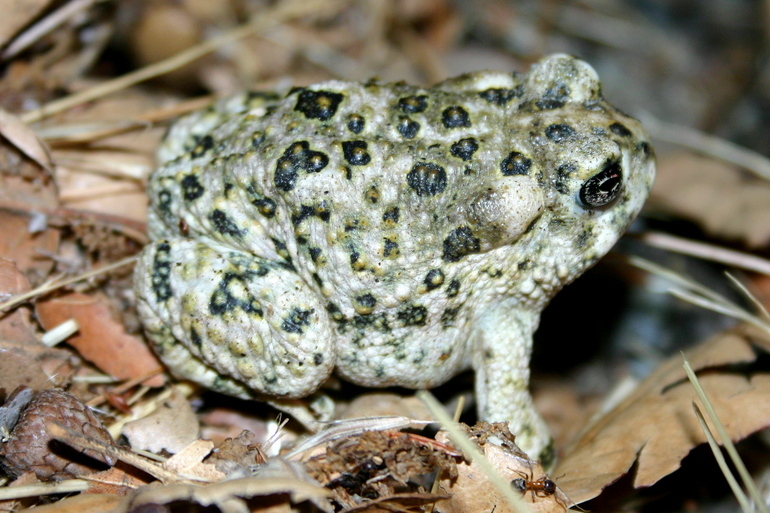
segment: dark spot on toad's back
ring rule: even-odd
[[[350,131],[357,134],[363,131],[365,124],[365,120],[361,115],[357,114],[351,114],[348,119],[348,123],[347,126]]]
[[[209,312],[215,316],[220,316],[226,313],[239,309],[248,314],[253,314],[261,317],[263,312],[259,303],[248,291],[244,278],[240,275],[233,272],[225,272],[217,288],[212,295],[209,304]],[[246,297],[237,297],[231,292],[230,288],[233,282],[240,282],[240,285],[236,288],[240,291],[246,291]]]
[[[307,141],[299,141],[291,144],[277,161],[274,182],[277,188],[287,192],[293,189],[296,183],[298,176],[298,171],[303,170],[309,173],[314,173],[319,172],[327,166],[330,158],[325,154],[319,151],[311,150]]]
[[[389,236],[384,238],[383,249],[383,257],[392,259],[397,257],[400,255],[399,244],[394,240],[395,236]]]
[[[479,146],[475,138],[465,138],[456,142],[451,146],[450,151],[452,155],[461,159],[464,161],[470,161],[474,153],[478,150]]]
[[[151,281],[153,290],[158,302],[164,302],[173,296],[173,290],[171,286],[170,277],[171,270],[170,251],[170,243],[164,242],[157,243],[153,260]]]
[[[312,309],[306,310],[295,307],[284,320],[281,325],[281,329],[289,333],[302,334],[303,332],[303,328],[310,325],[310,316],[314,310]]]
[[[443,243],[443,250],[442,259],[448,262],[455,262],[470,254],[477,253],[480,251],[480,239],[475,237],[471,229],[467,226],[461,226],[450,233]]]
[[[241,238],[245,232],[239,228],[235,222],[223,211],[218,209],[215,209],[210,213],[209,218],[216,230],[223,235],[228,235],[235,238]]]
[[[463,108],[459,106],[454,106],[446,108],[442,113],[442,123],[444,127],[449,129],[463,127],[467,127],[471,126],[471,121],[468,112]]]
[[[358,141],[346,141],[342,142],[343,153],[345,158],[351,165],[360,166],[368,164],[371,161],[371,157],[367,150],[368,146],[366,141],[356,140]]]
[[[424,283],[428,291],[433,290],[439,287],[443,284],[444,280],[444,273],[439,269],[431,269],[427,274],[425,278],[423,283]]]
[[[399,99],[398,104],[399,108],[405,113],[409,114],[422,112],[426,110],[428,102],[428,97],[425,95],[420,95],[416,96],[410,96]]]
[[[513,151],[500,163],[500,168],[504,176],[523,175],[527,175],[532,164],[532,160],[526,157],[520,152]]]
[[[307,119],[317,119],[323,121],[330,119],[336,112],[339,105],[344,98],[342,94],[326,91],[313,91],[305,89],[299,93],[295,110],[304,114]]]
[[[197,176],[193,174],[185,176],[181,181],[181,185],[184,199],[189,202],[193,201],[203,195],[204,189],[200,183]]]
[[[421,305],[414,305],[410,304],[401,309],[397,313],[397,317],[403,326],[424,326],[427,321],[427,314],[428,312],[426,307]]]
[[[190,153],[191,158],[195,159],[204,155],[210,150],[214,147],[214,141],[211,135],[205,135],[197,141],[197,145]]]
[[[385,224],[389,226],[397,224],[399,220],[399,207],[388,207],[383,214],[382,219]]]
[[[513,98],[519,97],[523,94],[523,90],[520,86],[515,89],[491,88],[479,93],[480,97],[488,102],[502,106],[508,103]]]
[[[419,130],[420,126],[418,122],[414,121],[407,117],[405,116],[399,118],[397,126],[397,130],[403,137],[407,139],[411,139],[415,137]]]
[[[545,133],[548,138],[556,143],[560,143],[576,135],[576,130],[567,124],[552,124],[546,128]]]
[[[275,216],[277,208],[275,201],[269,198],[264,198],[251,201],[256,206],[259,213],[267,218],[272,218]]]
[[[563,107],[569,98],[570,92],[570,88],[563,82],[556,82],[549,87],[545,92],[542,98],[536,102],[537,107],[544,110],[551,110]]]
[[[458,312],[459,312],[461,307],[457,305],[457,307],[445,309],[442,314],[440,320],[442,328],[446,328],[454,326]]]
[[[407,181],[409,186],[416,191],[418,196],[434,196],[444,191],[447,185],[447,176],[444,168],[434,163],[421,162],[414,165],[412,169],[407,175]]]

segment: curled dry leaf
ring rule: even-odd
[[[72,294],[37,303],[36,313],[43,327],[48,330],[69,319],[74,318],[80,327],[79,333],[69,338],[68,343],[75,347],[82,356],[105,372],[120,379],[130,379],[146,375],[163,366],[142,340],[126,333],[123,325],[115,319],[106,303],[98,298],[78,293]],[[157,375],[143,382],[150,386],[162,386],[164,382],[163,375]]]
[[[682,357],[678,354],[664,363],[616,407],[591,424],[554,471],[556,475],[565,474],[558,484],[570,498],[578,503],[595,498],[605,488],[625,474],[638,461],[634,487],[646,487],[678,469],[681,461],[696,445],[703,443],[706,439],[693,412],[692,401],[697,397],[682,368]],[[768,345],[767,334],[764,341],[754,341],[760,334],[756,332],[750,337],[747,329],[741,327],[714,337],[686,353],[687,358],[699,375],[702,386],[711,400],[730,437],[736,441],[770,425],[770,374],[759,372],[744,375],[736,365],[754,361],[755,355],[751,343]]]
[[[743,173],[736,167],[714,160],[687,153],[681,153],[659,159],[657,175],[650,201],[653,206],[674,216],[690,219],[712,234],[725,239],[740,239],[752,247],[762,247],[770,241],[770,225],[767,221],[770,216],[770,183],[754,176]]]
[[[198,419],[191,407],[187,398],[175,388],[171,393],[170,397],[160,402],[154,412],[140,419],[129,422],[123,427],[123,434],[128,438],[132,448],[159,453],[164,449],[173,454],[180,452],[198,439],[199,431]]]

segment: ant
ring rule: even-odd
[[[510,482],[512,487],[522,493],[524,493],[529,490],[532,496],[532,501],[535,502],[535,497],[545,497],[556,494],[557,488],[556,484],[545,475],[536,480],[531,479],[533,478],[531,473],[528,475],[517,470],[516,472],[523,477],[514,479]]]

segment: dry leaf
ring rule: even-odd
[[[35,213],[31,212],[12,211],[8,209],[0,209],[0,256],[13,261],[22,272],[31,273],[40,279],[47,277],[54,265],[54,259],[48,257],[56,254],[60,239],[59,230],[48,228],[33,233],[30,229]],[[30,206],[30,210],[35,208]]]
[[[202,506],[216,505],[223,511],[227,512],[236,511],[249,511],[239,497],[248,498],[260,496],[288,495],[292,502],[298,503],[309,500],[326,512],[332,512],[326,501],[331,492],[319,486],[288,478],[270,478],[266,479],[252,478],[240,478],[205,486],[199,486],[187,484],[177,484],[161,487],[146,487],[140,490],[132,499],[129,506],[131,511],[138,511],[141,506],[147,504],[166,504],[178,501],[187,501],[196,503]],[[233,507],[233,502],[241,508]]]
[[[693,413],[692,404],[696,394],[686,377],[682,365],[682,357],[678,354],[663,364],[620,404],[592,424],[557,467],[555,474],[565,474],[558,484],[570,498],[579,503],[597,497],[602,490],[625,474],[638,459],[638,466],[634,481],[634,487],[646,487],[678,469],[681,461],[693,447],[705,441],[705,437]],[[694,370],[699,371],[699,378],[732,440],[738,440],[770,425],[770,373],[754,373],[748,376],[735,369],[735,364],[751,362],[756,358],[750,342],[741,328],[716,336],[686,353]]]
[[[164,467],[168,470],[183,475],[187,478],[194,476],[203,481],[208,482],[215,482],[220,481],[226,477],[226,474],[217,469],[215,464],[209,462],[203,463],[204,458],[210,455],[215,445],[209,440],[199,440],[193,442],[164,462]]]
[[[770,183],[722,162],[687,153],[682,153],[662,157],[658,162],[658,173],[652,192],[649,204],[674,216],[689,219],[703,227],[707,232],[724,239],[740,239],[752,247],[762,247],[770,241],[770,193]]]
[[[31,23],[48,5],[52,3],[51,0],[5,0],[3,4],[3,14],[0,18],[0,47],[5,47],[10,41],[11,37],[15,35],[23,28]]]
[[[16,116],[0,108],[0,135],[9,141],[17,148],[47,171],[50,172],[52,168],[52,164],[49,150],[33,130],[32,130]]]
[[[415,419],[431,419],[432,417],[429,412],[424,403],[414,396],[405,397],[394,393],[374,392],[363,394],[352,401],[337,418],[341,419],[386,416],[397,416]]]
[[[146,375],[157,369],[162,368],[162,365],[144,342],[138,338],[126,333],[123,325],[114,319],[106,302],[88,295],[77,293],[72,294],[37,303],[36,313],[43,327],[48,330],[69,319],[74,318],[80,326],[79,333],[69,338],[68,343],[77,349],[82,356],[105,372],[120,379],[130,379]],[[157,375],[143,382],[150,386],[162,386],[164,382],[163,375]]]
[[[198,420],[189,403],[188,399],[177,389],[173,389],[171,396],[160,403],[155,411],[149,415],[140,419],[129,422],[124,426],[122,433],[128,438],[132,448],[159,453],[164,449],[173,454],[180,452],[192,443],[198,440],[199,430]]]
[[[38,505],[32,508],[20,510],[20,513],[100,513],[114,511],[120,504],[128,501],[128,499],[119,495],[97,494],[82,494],[63,499],[63,500],[50,504]]]
[[[458,474],[456,480],[442,476],[439,487],[440,491],[450,495],[450,499],[438,502],[439,509],[444,513],[486,512],[505,513],[513,513],[517,510],[503,497],[484,472],[477,464],[463,461],[457,464]],[[485,456],[506,482],[521,479],[520,483],[542,484],[549,480],[540,463],[526,459],[523,453],[512,450],[508,443],[496,443],[507,440],[495,434],[495,430],[500,428],[495,424],[491,424],[489,433],[481,448]],[[531,490],[524,491],[522,497],[533,512],[564,512],[571,503],[561,491],[556,489],[555,493]],[[436,437],[438,442],[449,443],[448,435],[442,431]]]
[[[39,343],[34,327],[31,321],[29,311],[23,307],[4,314],[0,314],[0,339],[14,346]],[[28,292],[30,288],[29,282],[12,261],[0,257],[0,301],[16,295]]]

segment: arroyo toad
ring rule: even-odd
[[[528,392],[530,345],[542,308],[555,293],[606,253],[640,210],[655,176],[652,152],[640,124],[603,101],[595,71],[584,62],[562,54],[541,60],[528,74],[477,72],[451,79],[427,89],[396,83],[329,81],[284,94],[250,93],[223,100],[174,124],[159,152],[160,166],[149,179],[150,235],[155,241],[143,251],[135,273],[139,310],[148,335],[164,362],[179,375],[230,395],[300,397],[314,392],[335,369],[346,380],[372,387],[396,385],[419,389],[439,385],[466,368],[475,368],[478,410],[483,420],[508,422],[521,447],[535,456],[548,446],[548,430],[534,409]]]

